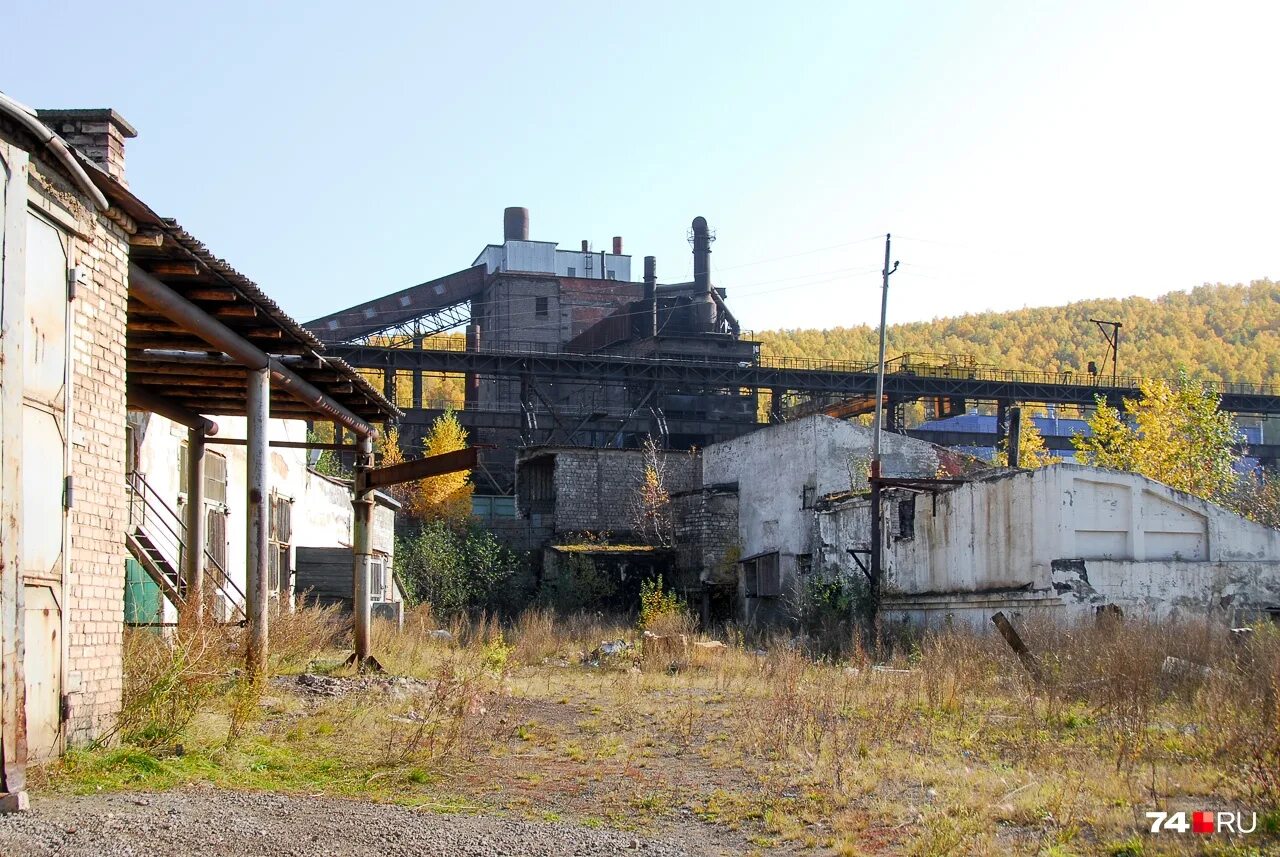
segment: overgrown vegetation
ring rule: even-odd
[[[881,635],[839,660],[814,660],[803,647],[778,639],[757,652],[730,631],[726,646],[675,671],[638,671],[629,657],[601,658],[602,640],[625,652],[639,648],[641,629],[590,615],[528,611],[506,627],[485,616],[438,618],[424,605],[409,612],[403,632],[377,622],[373,650],[396,678],[344,672],[342,631],[332,614],[306,610],[276,623],[274,670],[308,668],[306,680],[279,674],[252,694],[237,685],[240,629],[172,636],[131,630],[126,651],[126,716],[114,747],[75,753],[45,774],[44,787],[76,791],[168,788],[186,783],[384,800],[447,811],[484,809],[636,828],[697,818],[752,848],[822,849],[817,853],[1166,853],[1203,848],[1210,840],[1146,835],[1146,810],[1236,809],[1259,813],[1259,833],[1242,838],[1215,837],[1214,846],[1265,849],[1280,843],[1266,828],[1280,821],[1280,632],[1266,624],[1235,642],[1223,627],[1194,621],[1156,624],[1111,618],[1074,627],[1034,623],[1019,628],[1039,661],[1042,680],[1033,680],[999,637],[953,628],[887,643]],[[650,616],[667,616],[679,603],[659,587],[649,588]]]
[[[525,601],[529,595],[519,582],[524,563],[520,556],[500,543],[493,533],[470,521],[452,522],[440,518],[424,522],[415,534],[398,539],[395,554],[396,575],[410,604],[429,603],[440,615],[508,609]]]
[[[1241,453],[1235,446],[1240,434],[1231,415],[1219,409],[1220,396],[1182,373],[1174,385],[1163,381],[1143,381],[1140,399],[1123,401],[1123,411],[1109,406],[1100,398],[1089,424],[1092,436],[1072,438],[1079,460],[1103,467],[1139,473],[1174,488],[1224,506],[1252,520],[1274,527],[1280,525],[1280,484],[1272,473],[1243,470]]]

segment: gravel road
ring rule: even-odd
[[[512,857],[588,857],[632,854],[653,857],[720,855],[738,852],[730,843],[712,841],[706,828],[694,822],[686,829],[668,830],[658,838],[565,823],[535,822],[488,816],[447,815],[368,802],[321,797],[301,797],[197,788],[156,794],[117,794],[80,797],[34,797],[31,812],[0,817],[0,855],[7,857],[42,857],[56,855],[95,857],[166,857],[177,854],[204,857],[307,857],[314,855],[464,855],[508,855]]]

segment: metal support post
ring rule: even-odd
[[[1003,447],[1008,437],[1008,413],[1009,401],[1002,399],[996,401],[996,449],[998,450]]]
[[[775,387],[770,389],[769,422],[772,424],[781,424],[784,420],[783,399],[785,391],[783,389]]]
[[[353,663],[359,671],[370,669],[381,670],[381,665],[371,656],[371,572],[374,489],[369,486],[369,472],[373,467],[372,439],[363,436],[359,442],[353,491],[353,610],[354,622],[354,653],[347,663]]]
[[[419,368],[412,370],[412,408],[417,409],[423,408],[423,373]],[[422,350],[423,346],[424,338],[421,334],[415,334],[413,342],[413,346],[415,350]]]
[[[183,621],[200,625],[205,617],[204,554],[206,539],[205,494],[205,450],[206,438],[203,426],[188,428],[187,471],[188,475],[186,517],[186,542],[183,563],[184,588]]]
[[[871,525],[869,566],[871,614],[875,616],[878,612],[882,573],[883,492],[879,476],[874,473],[870,480],[870,509]]]
[[[248,622],[247,668],[252,680],[265,678],[268,662],[269,548],[269,485],[268,481],[270,372],[266,368],[247,372],[247,461],[246,470],[247,492],[246,537],[246,611]]]
[[[1007,456],[1008,466],[1012,468],[1020,468],[1020,448],[1022,428],[1021,423],[1022,410],[1020,406],[1009,407],[1008,414],[1009,423],[1008,428]]]

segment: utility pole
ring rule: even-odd
[[[891,235],[886,233],[885,258],[882,274],[882,294],[880,324],[872,458],[870,472],[870,494],[871,510],[870,569],[871,597],[874,611],[878,611],[880,583],[882,572],[882,534],[881,447],[881,436],[883,416],[887,304],[889,278],[898,268],[896,260],[890,268]]]
[[[1113,375],[1113,387],[1117,386],[1118,378],[1118,348],[1120,337],[1121,322],[1095,319],[1091,317],[1090,321],[1096,324],[1111,348],[1111,352]],[[1109,333],[1107,327],[1111,328]]]
[[[883,417],[883,407],[885,363],[887,302],[889,278],[898,268],[897,260],[890,269],[891,235],[886,234],[884,267],[882,273],[882,295],[879,337],[878,362],[875,405],[874,428],[871,467],[871,476],[878,479],[881,474],[881,436]]]

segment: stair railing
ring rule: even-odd
[[[129,503],[129,527],[131,531],[144,533],[175,572],[176,579],[171,580],[175,589],[186,598],[185,583],[181,570],[187,546],[187,526],[181,515],[170,507],[139,471],[135,470],[126,474]],[[207,545],[202,547],[206,570],[206,585],[211,584],[229,605],[232,621],[247,621],[245,594],[208,549]]]

